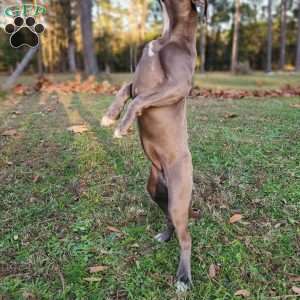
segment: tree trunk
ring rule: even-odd
[[[41,40],[40,43],[40,47],[38,53],[37,62],[38,68],[38,72],[39,76],[42,76],[44,72],[43,65],[43,59],[41,45]]]
[[[280,57],[279,68],[280,70],[284,70],[285,65],[286,61],[286,35],[287,17],[287,0],[282,0],[281,7],[281,19],[280,46]]]
[[[200,73],[203,74],[205,73],[206,53],[206,31],[207,27],[205,23],[201,24],[200,37],[200,58],[201,60]]]
[[[68,0],[67,3],[66,7],[68,11],[67,14],[68,37],[68,63],[69,71],[73,73],[75,73],[77,69],[76,64],[76,46],[74,37],[76,29],[77,17],[76,15],[77,3],[75,0]]]
[[[83,44],[83,53],[84,59],[85,71],[87,75],[94,75],[98,73],[98,69],[97,60],[95,55],[93,39],[92,22],[92,0],[79,0],[80,4],[81,27]]]
[[[19,76],[23,73],[24,69],[28,66],[29,62],[31,61],[38,49],[38,47],[34,47],[36,48],[30,48],[22,60],[18,65],[13,73],[5,82],[2,86],[2,89],[5,90],[12,88]]]
[[[268,28],[267,47],[267,64],[266,71],[267,73],[271,73],[272,71],[272,55],[273,37],[273,25],[272,8],[273,0],[268,0]]]
[[[300,0],[298,0],[298,30],[297,47],[296,64],[296,71],[299,72],[300,72]]]
[[[134,49],[132,43],[130,46],[130,72],[133,73],[134,71]]]
[[[241,16],[240,9],[240,0],[235,0],[235,8],[234,27],[233,39],[232,50],[231,67],[231,71],[234,72],[235,72],[238,64],[238,53],[239,33]]]
[[[75,73],[76,71],[76,63],[75,48],[75,44],[73,40],[69,40],[68,49],[68,63],[70,72]]]

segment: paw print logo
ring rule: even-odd
[[[39,36],[45,29],[42,24],[36,24],[35,18],[30,16],[25,19],[19,16],[14,19],[13,24],[7,24],[5,27],[5,32],[11,35],[10,38],[10,43],[13,48],[18,48],[22,46],[34,47],[38,46],[39,42]]]

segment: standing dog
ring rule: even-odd
[[[133,82],[123,87],[117,95],[115,102],[111,105],[102,120],[101,125],[107,127],[113,125],[120,116],[128,99],[133,99],[114,133],[114,138],[120,138],[126,135],[133,122],[137,119],[142,146],[147,156],[152,162],[151,172],[148,182],[147,189],[153,199],[164,212],[167,220],[167,229],[155,237],[159,242],[169,241],[175,229],[180,244],[181,252],[180,261],[177,273],[177,279],[180,284],[191,284],[191,239],[188,229],[188,222],[191,205],[191,199],[193,180],[192,174],[193,172],[191,156],[188,145],[188,140],[186,114],[186,99],[191,89],[196,57],[196,35],[198,18],[197,13],[197,7],[207,9],[207,0],[160,0],[164,17],[164,29],[161,37],[149,43],[145,48],[141,59],[137,67]]]

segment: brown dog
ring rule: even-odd
[[[178,283],[182,286],[191,283],[191,239],[188,229],[188,225],[193,179],[192,175],[193,171],[191,156],[188,145],[188,140],[186,116],[186,100],[191,88],[195,65],[196,53],[196,35],[198,18],[197,13],[197,6],[201,6],[206,12],[207,0],[160,0],[164,15],[164,27],[162,36],[148,44],[145,48],[134,77],[133,82],[123,87],[118,94],[115,101],[109,108],[101,123],[104,127],[113,125],[120,115],[128,99],[133,98],[114,135],[117,139],[126,135],[130,127],[137,117],[142,145],[147,156],[153,162],[147,188],[152,198],[165,213],[167,220],[167,230],[159,234],[155,238],[160,241],[169,241],[175,229],[181,248],[180,262],[177,274]]]

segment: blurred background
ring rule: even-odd
[[[160,6],[157,0],[81,0],[17,1],[7,1],[1,0],[0,4],[2,8],[11,5],[26,3],[32,3],[47,6],[47,14],[36,18],[45,25],[46,30],[41,36],[40,47],[28,64],[26,71],[33,73],[61,73],[83,71],[87,74],[122,72],[133,72],[137,64],[142,50],[145,44],[160,34],[163,21],[161,15]],[[197,64],[198,72],[215,71],[229,71],[248,74],[253,70],[265,71],[269,73],[274,70],[289,71],[300,71],[300,0],[210,0],[207,23],[203,24],[199,21],[199,29],[197,39],[199,58]],[[9,37],[4,31],[0,29],[0,73],[11,73],[29,49],[25,47],[13,51],[9,43]],[[2,12],[1,21],[2,28],[13,19],[4,17]]]

